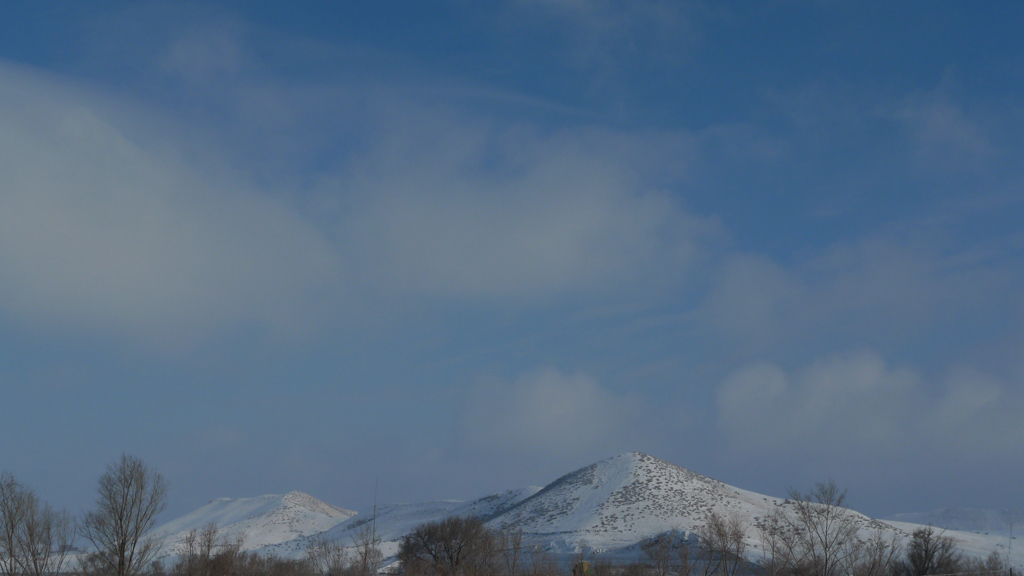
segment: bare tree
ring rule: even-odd
[[[956,549],[953,539],[941,533],[937,533],[930,527],[925,527],[914,531],[906,550],[905,558],[897,564],[894,572],[895,576],[925,576],[935,574],[947,574],[962,571],[963,557]]]
[[[351,563],[350,555],[340,541],[328,539],[321,535],[309,542],[306,551],[308,559],[317,573],[323,576],[341,576],[347,572]]]
[[[165,509],[167,489],[164,479],[156,470],[148,466],[139,458],[124,453],[118,462],[108,465],[107,471],[99,480],[96,509],[85,515],[80,527],[82,535],[95,547],[95,555],[111,576],[136,576],[148,566],[158,548],[158,542],[149,536],[157,515]]]
[[[704,525],[697,529],[698,541],[698,555],[699,563],[702,569],[701,576],[716,576],[720,571],[723,558],[720,551],[719,537],[724,533],[724,521],[718,514],[713,512],[708,518]]]
[[[244,535],[238,535],[233,539],[221,538],[217,546],[217,552],[212,561],[212,569],[212,574],[233,576],[240,573],[237,568],[243,555],[242,548],[244,541]]]
[[[282,558],[272,555],[259,554],[251,552],[239,552],[236,559],[237,563],[231,572],[223,572],[219,574],[254,576],[315,576],[316,572],[307,559],[290,559]]]
[[[743,519],[739,516],[734,515],[729,517],[726,523],[726,538],[725,542],[727,546],[723,547],[727,557],[726,572],[727,576],[734,576],[739,573],[745,564],[744,558],[744,554],[746,550],[746,543],[745,539],[747,526]]]
[[[797,547],[793,550],[797,568],[813,576],[839,576],[842,567],[849,565],[849,555],[857,551],[851,545],[857,539],[858,527],[852,514],[846,507],[846,491],[840,490],[832,480],[816,485],[815,489],[805,494],[795,491],[789,492],[795,516],[791,532],[796,536]]]
[[[733,516],[727,519],[712,511],[704,525],[698,531],[698,542],[700,553],[700,562],[702,566],[704,576],[735,576],[743,565],[743,554],[745,550],[745,527],[741,519],[737,516]]]
[[[901,552],[900,538],[894,534],[887,535],[879,529],[866,539],[860,538],[860,527],[856,515],[846,508],[845,492],[838,489],[833,481],[817,484],[814,490],[804,494],[794,491],[790,493],[791,501],[759,519],[757,526],[762,546],[762,566],[767,576],[887,576],[892,572]]]
[[[645,540],[640,543],[641,550],[646,558],[652,576],[670,576],[673,561],[677,551],[678,544],[675,531],[671,531],[654,536]]]
[[[215,523],[210,523],[200,530],[192,529],[184,538],[184,549],[172,571],[179,576],[211,576],[215,573],[214,566],[216,551],[220,544],[219,537],[219,531]]]
[[[496,554],[494,534],[479,519],[452,516],[442,520],[421,525],[402,538],[398,555],[404,573],[409,575],[462,576],[486,575],[492,572]]]
[[[222,537],[216,524],[212,522],[199,529],[193,529],[184,537],[184,549],[171,569],[172,576],[234,576],[237,572],[243,539],[242,535],[233,540]],[[162,565],[155,561],[151,566],[150,572],[151,576],[160,576]]]
[[[10,474],[6,473],[0,475],[0,576],[17,576],[20,572],[20,552],[18,548],[18,535],[28,513],[24,487]]]
[[[354,564],[357,571],[357,576],[374,576],[379,572],[383,559],[383,554],[380,548],[380,538],[377,537],[372,527],[364,524],[360,529],[356,531],[353,537],[355,548]]]
[[[561,574],[558,564],[546,551],[541,545],[534,545],[530,552],[528,559],[528,573],[532,576],[552,576]]]
[[[501,568],[504,576],[519,576],[522,570],[523,556],[524,553],[522,540],[523,536],[521,529],[505,529],[499,531],[495,534],[496,538],[496,546],[499,552],[501,563]]]
[[[31,489],[16,481],[12,475],[6,473],[0,476],[0,575],[48,576],[60,572],[65,562],[69,548],[74,539],[74,527],[67,513],[54,511],[50,505],[41,501]]]
[[[65,511],[57,512],[47,504],[40,504],[34,495],[30,493],[29,510],[19,540],[19,548],[22,556],[23,572],[26,576],[47,576],[60,573],[75,536],[75,530],[70,517]]]
[[[318,537],[311,541],[306,550],[308,559],[314,569],[323,576],[374,576],[379,572],[383,559],[383,554],[379,547],[380,539],[376,537],[371,527],[365,526],[354,533],[352,547],[347,547],[337,540],[330,540],[323,536]]]
[[[789,571],[791,556],[789,552],[792,548],[791,535],[788,530],[790,521],[782,510],[776,507],[756,524],[761,542],[761,565],[765,572],[765,576],[781,576]]]
[[[983,560],[980,558],[964,558],[961,570],[970,575],[983,576],[1013,576],[1020,573],[1015,572],[998,551],[994,550]]]
[[[676,550],[676,554],[678,563],[677,565],[676,576],[692,576],[695,572],[695,565],[697,558],[693,557],[689,543],[684,541]]]
[[[853,556],[855,560],[847,572],[852,576],[886,576],[890,575],[902,552],[901,540],[898,534],[892,533],[887,535],[880,529],[875,531],[869,539],[859,543],[858,553]]]

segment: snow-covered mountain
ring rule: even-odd
[[[362,514],[351,518],[323,532],[266,548],[266,552],[286,556],[294,556],[296,551],[305,550],[311,538],[324,538],[350,544],[355,542],[362,530],[373,529],[382,542],[381,547],[385,557],[397,554],[398,540],[421,524],[454,515],[469,517],[490,518],[499,517],[525,499],[542,489],[538,487],[527,487],[515,490],[511,490],[470,501],[437,501],[421,503],[384,505],[378,508],[375,517],[371,514]]]
[[[354,543],[360,531],[373,525],[386,557],[396,553],[400,538],[422,523],[454,515],[481,517],[491,527],[521,530],[527,546],[540,546],[554,554],[569,554],[582,549],[609,554],[635,553],[637,542],[667,531],[693,532],[702,527],[712,512],[727,518],[737,516],[746,523],[748,551],[752,560],[760,558],[760,543],[756,526],[770,511],[793,505],[786,500],[743,490],[645,454],[632,451],[574,470],[542,488],[531,487],[512,490],[470,501],[447,501],[379,506],[376,516],[335,508],[302,493],[237,500],[220,499],[160,528],[167,537],[167,554],[175,554],[187,531],[216,522],[224,535],[244,537],[244,548],[291,557],[302,555],[311,537]],[[994,550],[1006,553],[1008,540],[1000,534],[971,533],[951,529],[947,531],[966,552],[983,556]],[[864,538],[878,531],[906,538],[921,524],[904,521],[884,521],[853,513]],[[1024,565],[1024,545],[1013,550],[1012,564]]]
[[[426,522],[454,515],[488,519],[502,516],[513,509],[525,499],[540,491],[540,487],[529,487],[516,490],[511,490],[470,501],[441,501],[411,504],[400,504],[378,507],[376,518],[376,534],[383,540],[398,540],[417,526]],[[369,515],[361,515],[339,524],[324,534],[333,539],[348,538],[374,519]]]
[[[567,553],[586,548],[599,553],[626,548],[653,535],[674,530],[686,533],[700,529],[713,512],[726,519],[737,515],[748,525],[748,547],[755,551],[759,544],[756,524],[774,509],[789,506],[788,501],[736,488],[719,481],[645,454],[634,452],[619,455],[579,469],[556,480],[534,495],[490,522],[495,527],[522,530],[525,538],[554,552]],[[891,529],[888,525],[856,513],[855,518],[866,534],[878,529]]]
[[[548,544],[560,548],[563,543],[575,548],[584,546],[597,549],[608,549],[629,545],[652,535],[671,530],[692,530],[701,525],[713,510],[723,515],[738,513],[750,518],[764,514],[778,500],[739,490],[717,481],[644,454],[627,453],[581,468],[558,479],[493,522],[502,527],[521,530],[532,539],[551,539]]]
[[[157,528],[153,533],[164,541],[161,556],[177,556],[183,549],[184,541],[188,533],[193,530],[200,531],[211,523],[217,526],[219,536],[230,543],[241,538],[242,550],[258,550],[266,547],[285,544],[307,536],[323,532],[356,515],[355,511],[339,508],[325,503],[307,494],[295,491],[282,495],[267,495],[251,498],[230,499],[224,498],[217,499],[194,511]]]

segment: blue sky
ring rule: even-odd
[[[849,488],[852,505],[874,516],[950,506],[1020,508],[1024,453],[1024,63],[1024,7],[1015,3],[693,2],[573,0],[425,1],[417,2],[7,3],[0,7],[0,443],[1,466],[62,507],[86,509],[104,465],[126,450],[159,467],[172,485],[169,518],[214,499],[303,490],[341,507],[366,507],[378,476],[383,502],[473,497],[512,487],[543,484],[571,469],[626,450],[640,450],[747,489],[778,495],[830,478]]]

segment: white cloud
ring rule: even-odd
[[[660,147],[674,147],[685,161],[686,143],[668,138],[648,138],[585,130],[543,135],[525,129],[484,126],[439,111],[415,108],[394,112],[402,124],[386,134],[369,153],[354,160],[352,172],[324,186],[328,191],[351,190],[362,200],[348,215],[345,232],[370,272],[387,289],[455,297],[520,299],[565,294],[602,294],[679,285],[720,234],[716,221],[688,214],[673,196],[653,185],[649,158],[666,154]]]
[[[310,190],[281,192],[256,182],[261,169],[221,148],[236,138],[251,140],[251,133],[234,133],[231,124],[183,128],[140,105],[19,67],[4,65],[0,113],[0,166],[7,182],[0,196],[0,261],[6,272],[0,283],[0,312],[28,325],[86,332],[97,329],[148,341],[180,343],[244,325],[288,331],[337,320],[337,313],[366,308],[358,295],[385,293],[402,299],[441,296],[517,305],[590,295],[650,294],[685,283],[721,233],[715,220],[690,215],[660,183],[679,179],[693,145],[685,136],[576,129],[547,134],[522,126],[498,126],[396,98],[332,113],[357,116],[367,130],[352,156],[338,158]],[[230,73],[235,48],[205,39],[198,47],[184,41],[183,74]],[[216,56],[198,71],[187,67],[212,49]],[[277,182],[295,182],[297,178],[278,174]],[[324,201],[309,205],[305,199],[315,196]],[[294,96],[308,104],[309,93]]]
[[[952,169],[977,168],[994,156],[998,149],[982,123],[968,115],[962,107],[943,99],[934,98],[927,101],[916,100],[907,103],[895,113],[895,117],[903,124],[914,146],[917,161],[922,169],[928,172],[938,171],[946,172]]]
[[[339,257],[316,229],[288,206],[262,193],[244,178],[205,160],[190,159],[157,124],[122,129],[118,124],[131,123],[134,110],[117,117],[116,107],[66,83],[10,66],[1,67],[0,80],[0,170],[6,178],[0,198],[0,306],[5,314],[31,324],[108,329],[166,343],[209,335],[210,329],[251,322],[287,331],[316,317],[312,306],[320,291],[335,288],[340,270]]]
[[[763,347],[781,331],[781,325],[792,311],[788,309],[799,296],[802,290],[798,282],[780,265],[765,257],[748,254],[733,254],[726,257],[717,271],[717,281],[703,306],[702,313],[706,322],[715,330],[740,343],[747,342],[755,348]]]
[[[755,353],[792,352],[795,346],[805,350],[809,342],[826,341],[832,344],[868,342],[873,346],[904,345],[929,330],[949,331],[991,316],[1014,299],[1019,278],[1015,271],[993,255],[966,251],[946,253],[930,238],[909,241],[874,235],[852,243],[834,245],[818,254],[786,266],[766,257],[741,253],[731,254],[724,260],[700,313],[702,320],[715,332]]]
[[[1010,456],[1024,437],[1024,428],[1017,417],[1024,407],[1004,382],[975,369],[961,366],[952,370],[935,385],[915,370],[891,365],[875,352],[859,352],[826,356],[798,369],[787,370],[770,363],[752,364],[734,371],[717,388],[718,426],[734,450],[767,459],[798,456],[804,460],[838,465],[848,462],[898,463],[941,467],[945,462],[983,461]]]
[[[544,454],[565,454],[596,448],[606,451],[628,443],[624,439],[628,434],[624,427],[635,417],[636,407],[634,402],[606,391],[594,379],[582,374],[565,374],[550,367],[524,374],[511,383],[495,383],[479,387],[472,392],[466,404],[462,428],[469,444],[490,450],[532,452]]]

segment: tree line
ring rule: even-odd
[[[75,570],[106,576],[137,576],[147,569],[158,548],[156,541],[146,536],[153,527],[157,516],[166,506],[166,484],[160,474],[136,457],[123,455],[118,461],[110,464],[98,483],[96,508],[76,520],[65,511],[56,511],[47,503],[40,500],[33,490],[5,472],[0,477],[0,576],[48,576]],[[90,542],[94,551],[88,554],[74,554],[74,545],[79,537]],[[74,555],[76,566],[69,566],[68,558]]]
[[[95,508],[76,519],[65,511],[57,511],[38,497],[33,490],[7,473],[0,474],[0,576],[55,576],[60,574],[87,576],[375,576],[380,572],[381,556],[377,540],[364,531],[358,531],[355,545],[350,547],[321,539],[311,541],[303,558],[294,559],[243,551],[243,540],[225,538],[214,523],[187,533],[171,564],[166,567],[157,557],[164,542],[152,533],[158,515],[167,507],[167,484],[160,473],[137,457],[125,454],[110,464],[98,483]],[[75,545],[80,540],[88,543],[88,551],[76,550]]]
[[[394,576],[682,576],[1018,576],[995,551],[984,560],[964,555],[949,537],[926,526],[915,531],[905,545],[898,535],[878,529],[865,538],[861,526],[864,519],[846,508],[846,494],[832,482],[820,483],[808,493],[792,491],[788,500],[763,517],[754,518],[759,552],[749,555],[746,519],[712,514],[690,535],[676,530],[650,537],[639,543],[640,559],[618,564],[579,552],[568,567],[538,546],[526,546],[521,530],[494,530],[478,518],[454,516],[419,525],[400,540],[396,564],[384,570],[379,537],[364,523],[349,544],[321,537],[309,539],[303,558],[291,559],[244,551],[242,539],[226,539],[214,524],[188,532],[168,567],[155,558],[163,543],[151,534],[157,515],[166,508],[167,484],[159,473],[135,456],[123,455],[99,478],[95,508],[77,519],[50,506],[9,473],[0,474],[0,576],[53,576],[63,573],[98,576],[376,576],[386,571]],[[91,544],[87,553],[73,548],[79,538]]]
[[[972,576],[1018,576],[995,550],[984,560],[968,556],[957,550],[953,539],[931,527],[922,527],[914,531],[905,545],[896,533],[884,531],[880,525],[866,537],[862,536],[861,526],[864,519],[846,507],[846,493],[830,481],[817,484],[814,489],[806,493],[792,491],[786,505],[777,508],[757,523],[761,544],[761,566],[766,576],[920,576],[943,575]]]
[[[995,550],[985,560],[967,556],[957,549],[952,538],[927,526],[912,533],[906,544],[899,535],[880,526],[865,536],[862,526],[866,519],[846,508],[846,493],[829,480],[806,493],[792,491],[787,501],[765,516],[754,519],[759,551],[748,550],[748,526],[744,518],[713,513],[690,535],[676,530],[653,536],[639,543],[640,560],[616,563],[579,553],[568,570],[540,549],[522,546],[522,532],[494,531],[477,519],[453,517],[419,526],[401,540],[398,558],[402,576],[557,576],[569,571],[575,576],[1018,576]]]

